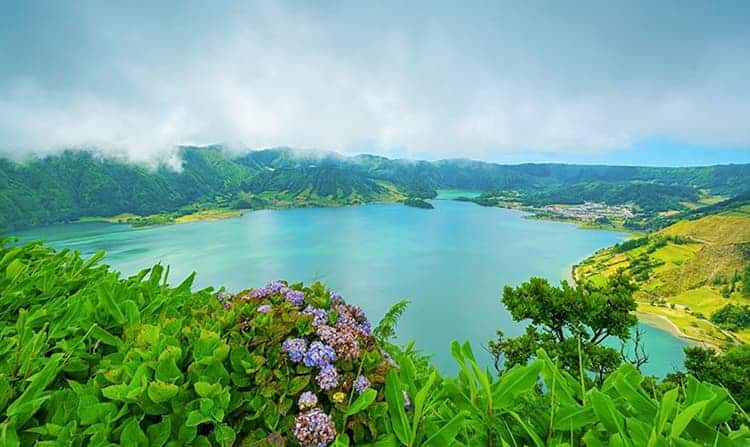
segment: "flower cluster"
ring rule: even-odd
[[[329,294],[329,299],[331,304],[339,304],[343,302],[343,298],[342,297],[339,293],[331,291]]]
[[[338,356],[345,359],[352,359],[358,356],[360,351],[359,340],[360,333],[357,329],[350,326],[337,324],[335,327],[327,326],[319,326],[316,333],[323,341],[332,346]]]
[[[256,310],[257,312],[262,313],[269,313],[272,309],[271,305],[265,304],[264,305],[258,306],[258,308]]]
[[[334,326],[322,325],[317,326],[316,333],[324,342],[333,347],[337,355],[344,359],[352,359],[357,357],[360,352],[360,339],[369,339],[371,336],[371,328],[370,324],[361,308],[352,305],[340,304],[333,305],[333,310],[338,313],[338,318]]]
[[[367,377],[363,375],[359,375],[355,380],[353,384],[353,387],[355,391],[359,394],[360,394],[366,389],[371,386],[371,382],[367,379]]]
[[[367,388],[373,387],[372,381],[382,386],[383,372],[364,369],[358,359],[363,353],[376,349],[369,322],[361,308],[346,304],[339,293],[329,291],[327,298],[319,295],[315,287],[303,291],[290,288],[285,282],[273,281],[263,287],[240,294],[242,301],[254,307],[256,314],[274,313],[274,322],[267,318],[251,318],[243,320],[242,329],[247,330],[256,323],[260,333],[274,341],[276,328],[287,328],[285,334],[287,338],[281,338],[281,349],[295,374],[310,374],[315,378],[298,394],[296,405],[299,411],[294,418],[293,433],[302,447],[326,447],[336,438],[336,431],[333,421],[336,411],[342,411],[340,405],[345,402],[350,393],[362,394]],[[225,303],[232,299],[232,295],[226,294],[216,298]],[[375,368],[388,368],[387,363],[383,362]],[[353,369],[358,367],[362,372],[355,374]],[[301,324],[304,320],[312,325]]]
[[[336,353],[330,346],[318,341],[314,341],[310,346],[304,356],[303,361],[304,364],[309,367],[313,367],[324,368],[324,367],[331,366],[330,363],[336,360]]]
[[[298,403],[299,408],[303,410],[315,407],[318,402],[317,396],[310,391],[306,391],[301,394],[299,398]]]
[[[302,306],[304,303],[304,296],[303,292],[292,289],[286,289],[285,295],[286,301],[296,306]]]
[[[326,390],[332,389],[338,386],[339,379],[339,375],[336,369],[333,365],[328,364],[323,366],[320,371],[316,377],[317,382],[320,388]]]
[[[326,446],[335,439],[336,435],[335,427],[331,417],[318,408],[314,408],[296,416],[293,431],[294,434],[303,446],[308,447],[313,447]]]
[[[251,294],[251,297],[257,299],[262,299],[272,295],[278,294],[282,292],[282,290],[287,288],[282,282],[276,281],[272,281],[265,286],[254,290]]]
[[[308,305],[303,311],[304,314],[313,316],[312,326],[317,327],[326,323],[328,319],[328,313],[323,309],[316,308],[312,306]]]
[[[302,361],[306,354],[307,348],[307,341],[303,338],[286,339],[282,344],[282,351],[286,352],[291,360],[296,363],[298,363]]]

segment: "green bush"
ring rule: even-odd
[[[714,323],[723,327],[739,330],[750,327],[750,306],[746,305],[741,305],[727,304],[712,314],[710,319]]]
[[[66,250],[57,252],[35,243],[21,247],[0,246],[0,332],[3,341],[0,353],[0,445],[112,445],[228,445],[274,439],[295,445],[295,418],[304,412],[298,400],[306,390],[331,426],[358,442],[373,440],[386,429],[382,387],[390,364],[369,333],[369,324],[359,309],[346,304],[319,284],[306,288],[276,282],[269,288],[245,291],[235,296],[206,289],[191,293],[192,275],[174,289],[167,286],[167,271],[159,265],[126,279],[98,264],[101,253],[86,261]],[[306,338],[311,343],[323,338],[334,344],[336,358],[324,390],[320,385],[321,363],[294,362],[283,350],[284,341],[291,338]],[[304,414],[296,422],[306,424]]]
[[[319,283],[308,287],[280,282],[234,294],[210,289],[191,291],[193,275],[175,287],[168,286],[168,270],[158,265],[126,279],[99,262],[101,253],[87,260],[68,250],[55,251],[37,243],[18,246],[0,243],[0,445],[79,446],[180,446],[184,445],[432,447],[493,445],[744,446],[750,441],[747,421],[725,389],[686,377],[683,383],[656,388],[630,364],[623,364],[598,387],[567,372],[541,348],[530,363],[513,366],[498,377],[477,362],[469,344],[451,346],[459,371],[455,377],[444,377],[410,344],[402,348],[390,344],[396,320],[406,304],[399,302],[372,333],[360,309],[345,303]]]

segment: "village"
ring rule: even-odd
[[[538,211],[549,214],[554,214],[566,218],[587,221],[595,221],[602,218],[610,219],[624,219],[634,217],[633,207],[630,205],[608,205],[603,203],[593,202],[584,202],[583,204],[567,205],[549,205],[538,208]]]

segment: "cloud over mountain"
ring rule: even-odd
[[[653,138],[703,145],[750,147],[750,88],[750,6],[743,2],[639,2],[555,2],[399,3],[193,2],[125,3],[79,2],[64,5],[53,1],[5,4],[0,19],[0,152],[7,155],[41,153],[71,146],[93,146],[136,160],[170,157],[175,145],[221,142],[235,148],[278,146],[317,147],[347,152],[369,151],[427,157],[463,156],[494,159],[503,154],[527,151],[594,153],[625,147]]]

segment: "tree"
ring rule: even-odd
[[[722,353],[718,353],[712,349],[706,349],[699,347],[685,347],[685,369],[699,380],[724,386],[745,411],[750,411],[750,370],[750,345],[738,345],[729,348]]]
[[[506,285],[501,302],[507,307],[515,321],[531,321],[525,333],[519,337],[505,338],[503,332],[498,330],[498,339],[490,342],[489,347],[495,359],[495,366],[499,371],[502,360],[506,368],[527,363],[540,347],[557,357],[561,367],[578,376],[581,364],[584,370],[594,374],[595,378],[600,382],[624,360],[624,355],[616,349],[602,345],[610,337],[618,338],[623,342],[629,339],[632,328],[637,324],[637,318],[631,313],[637,308],[633,295],[635,288],[629,277],[621,271],[610,278],[604,287],[598,287],[587,281],[573,286],[563,280],[560,287],[551,286],[546,279],[533,278],[515,288]],[[642,364],[642,357],[637,357],[638,367]],[[635,352],[639,352],[637,345]]]

